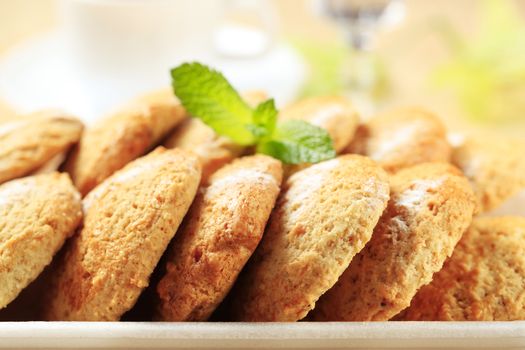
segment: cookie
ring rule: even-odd
[[[51,173],[59,170],[61,165],[63,164],[67,156],[67,152],[61,152],[49,160],[41,166],[33,171],[32,170],[31,175],[35,175]]]
[[[73,185],[67,174],[53,173],[16,179],[0,185],[0,309],[4,307],[17,297],[20,292],[38,276],[51,261],[56,252],[60,249],[67,238],[72,235],[82,219],[81,199],[79,194]]]
[[[474,196],[467,180],[458,169],[446,163],[424,163],[400,171],[391,177],[390,200],[388,205],[373,233],[372,238],[365,247],[353,260],[333,288],[321,297],[311,315],[313,320],[324,321],[387,321],[407,307],[419,288],[431,281],[433,274],[441,269],[445,260],[451,255],[455,246],[471,222],[475,205]]]
[[[447,260],[442,270],[435,275],[431,283],[420,290],[413,299],[410,307],[397,318],[403,320],[482,321],[498,321],[525,320],[525,217],[478,217],[473,223],[457,245],[451,258]]]
[[[303,120],[326,130],[332,138],[334,148],[338,154],[349,145],[353,138],[359,122],[359,116],[355,108],[349,101],[342,97],[336,96],[323,96],[304,99],[292,104],[281,110],[279,117],[281,120],[294,119]]]
[[[285,181],[275,208],[272,213],[265,233],[259,246],[237,283],[231,296],[233,303],[233,318],[242,321],[296,321],[302,319],[314,306],[317,299],[335,284],[354,256],[361,250],[371,237],[373,229],[386,206],[389,196],[389,187],[386,173],[370,159],[356,155],[347,155],[317,164],[294,174]]]
[[[68,243],[63,259],[58,263],[45,305],[44,318],[48,320],[86,320],[114,321],[133,306],[142,291],[148,284],[149,278],[187,211],[195,195],[200,179],[200,165],[196,157],[184,151],[159,149],[130,163],[100,184],[83,201],[85,217],[83,228]]]
[[[164,136],[185,118],[185,111],[170,91],[160,91],[140,98],[128,104],[119,111],[100,121],[94,126],[85,131],[78,146],[66,163],[65,170],[70,173],[75,184],[83,196],[105,179],[131,161],[145,153],[161,140]]]
[[[187,113],[174,94],[172,88],[164,89],[152,92],[139,97],[130,103],[126,108],[133,109],[142,110],[145,117],[149,120],[152,133],[152,142],[155,144],[159,143],[164,137],[187,117]]]
[[[34,113],[0,125],[0,183],[30,174],[59,154],[65,152],[80,139],[83,127],[80,121],[62,112],[49,110]]]
[[[163,144],[167,148],[178,148],[191,151],[197,154],[202,164],[202,183],[206,184],[210,176],[220,168],[234,159],[242,155],[245,149],[244,147],[237,145],[227,138],[216,134],[214,130],[197,118],[189,118],[173,131],[173,133],[167,137]],[[265,100],[267,96],[264,92],[256,91],[243,93],[244,100],[250,105],[254,106]]]
[[[206,321],[229,291],[241,270],[258,245],[280,189],[282,177],[282,167],[280,162],[263,154],[240,158],[225,166],[212,175],[208,186],[201,188],[181,228],[177,234],[170,252],[167,264],[167,271],[157,287],[160,302],[158,319],[166,321]]]
[[[168,148],[177,148],[194,152],[200,159],[202,166],[202,179],[203,185],[207,183],[209,177],[220,168],[242,154],[244,148],[235,144],[227,138],[220,136],[212,129],[197,118],[191,118],[184,121],[165,141],[163,145]]]
[[[496,208],[507,199],[525,188],[525,142],[521,140],[498,139],[487,137],[482,138],[473,138],[466,140],[464,144],[454,149],[452,157],[452,162],[462,170],[473,186],[478,202],[478,207],[480,212],[485,212]]]
[[[451,147],[447,140],[445,127],[435,115],[423,109],[417,108],[400,108],[378,115],[359,127],[354,141],[350,144],[344,153],[355,153],[368,156],[380,164],[385,169],[390,172],[394,172],[406,167],[426,162],[449,162],[451,154]]]

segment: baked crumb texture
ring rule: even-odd
[[[38,276],[51,261],[56,252],[61,248],[66,239],[72,235],[82,219],[81,201],[80,196],[67,174],[54,173],[33,176],[15,180],[0,185],[0,310],[16,298],[18,294]]]
[[[258,245],[279,192],[282,178],[282,167],[279,161],[265,155],[254,155],[240,158],[216,172],[209,181],[209,185],[201,188],[170,249],[166,272],[157,287],[158,295],[160,300],[157,318],[166,321],[206,321],[229,291],[241,270]]]
[[[303,120],[326,130],[332,138],[334,147],[337,153],[340,153],[352,140],[359,122],[359,115],[356,109],[347,99],[337,96],[324,96],[320,97],[314,97],[301,100],[292,104],[281,110],[278,118],[282,120],[292,119]]]
[[[486,212],[496,208],[507,199],[521,190],[525,188],[525,142],[521,140],[499,139],[487,137],[485,138],[474,138],[468,139],[465,143],[454,150],[452,160],[466,175],[474,189],[477,199],[479,212]]]
[[[162,90],[141,97],[131,102],[120,110],[101,120],[91,128],[85,129],[79,144],[66,163],[65,169],[71,176],[75,184],[83,196],[105,179],[134,159],[141,156],[161,141],[162,138],[186,117],[186,112],[170,90]]]
[[[196,157],[184,151],[159,148],[149,154],[130,163],[98,186],[83,201],[85,216],[83,228],[68,242],[64,256],[58,263],[45,305],[44,318],[48,320],[115,321],[134,305],[141,292],[148,284],[150,276],[187,211],[195,195],[200,179],[200,165]]]
[[[234,319],[241,321],[296,321],[302,319],[314,306],[318,298],[332,286],[347,267],[353,256],[359,252],[370,239],[373,229],[386,206],[389,196],[389,187],[386,173],[370,159],[356,155],[347,155],[313,165],[293,175],[286,180],[262,240],[254,255],[241,275],[231,295]]]
[[[391,196],[388,206],[374,230],[372,238],[361,252],[357,255],[332,289],[322,296],[311,314],[312,319],[322,321],[386,321],[410,305],[410,301],[420,287],[430,282],[433,274],[441,269],[446,258],[451,255],[456,244],[471,222],[475,205],[474,196],[467,180],[455,167],[446,163],[424,163],[400,171],[391,177]]]
[[[431,283],[420,290],[413,299],[409,308],[396,318],[402,320],[478,321],[504,321],[525,319],[525,217],[480,217],[475,219],[472,225],[459,242],[451,258],[447,260],[442,270],[435,275]]]
[[[390,172],[395,172],[407,167],[426,162],[450,162],[451,148],[446,137],[446,129],[442,122],[433,113],[421,108],[407,107],[392,110],[379,115],[359,126],[355,139],[347,148],[344,153],[355,153],[368,156],[377,162],[386,170]]]
[[[163,145],[168,148],[177,148],[193,152],[198,156],[202,166],[202,184],[207,184],[209,177],[220,168],[234,159],[240,156],[243,152],[244,148],[235,144],[225,137],[220,136],[211,128],[205,124],[200,119],[194,118],[189,118],[176,128],[172,134],[164,141]]]
[[[194,152],[198,156],[202,166],[202,171],[201,184],[206,185],[211,175],[223,166],[242,155],[246,151],[245,147],[237,145],[227,138],[219,135],[210,127],[197,118],[188,118],[170,134],[166,138],[162,144],[167,148],[178,148]],[[242,97],[249,105],[253,107],[267,99],[267,94],[262,91],[255,90],[243,93]]]
[[[0,124],[0,183],[30,174],[43,166],[54,157],[65,152],[80,139],[83,127],[82,123],[77,119],[61,111],[48,110],[26,115],[5,123]]]

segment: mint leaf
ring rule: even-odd
[[[262,141],[257,147],[257,151],[279,159],[285,163],[292,164],[311,163],[315,163],[335,157],[335,152],[332,141],[329,135],[325,130],[300,120],[289,120],[278,124],[272,136]]]
[[[269,99],[259,104],[256,108],[253,114],[253,121],[256,125],[264,127],[268,132],[269,134],[273,133],[276,125],[278,112],[275,106],[274,99]]]
[[[250,128],[251,132],[259,139],[265,136],[271,135],[274,131],[277,119],[278,112],[273,99],[269,99],[259,104],[253,112],[253,124]]]
[[[199,63],[185,63],[171,70],[172,84],[174,92],[188,112],[195,117],[199,118],[219,134],[227,137],[239,145],[253,145],[256,141],[256,137],[250,130],[252,123],[253,111],[243,100],[222,74]]]
[[[244,102],[237,92],[220,73],[197,62],[183,64],[171,70],[173,90],[175,94],[189,113],[195,117],[199,118],[218,134],[228,137],[234,142],[242,146],[255,146],[258,152],[267,154],[289,164],[314,163],[333,158],[335,154],[330,136],[325,130],[300,120],[290,120],[277,124],[278,111],[275,106],[274,100],[270,99],[261,103],[254,109]]]

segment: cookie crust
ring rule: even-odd
[[[440,270],[444,262],[452,253],[455,246],[471,222],[475,205],[474,196],[466,178],[454,166],[444,163],[425,163],[400,171],[391,177],[391,197],[388,205],[365,248],[357,255],[332,289],[322,296],[311,314],[312,318],[319,321],[387,321],[407,307],[419,288],[429,283],[434,273]]]
[[[44,165],[54,157],[69,150],[72,145],[78,142],[82,133],[83,125],[79,120],[61,111],[49,110],[34,113],[0,125],[0,183],[20,177],[28,175]]]
[[[403,320],[480,321],[504,321],[525,320],[525,218],[519,217],[477,217],[457,246],[451,258],[447,260],[442,270],[435,275],[431,283],[420,290],[412,301],[411,306],[397,318]]]
[[[355,153],[368,156],[379,163],[386,171],[395,172],[403,168],[426,162],[449,162],[451,155],[451,148],[446,137],[446,129],[440,120],[433,114],[425,109],[414,107],[408,107],[391,110],[373,118],[366,123],[359,126],[356,137],[344,153]]]
[[[242,321],[296,321],[302,319],[314,306],[318,298],[332,286],[347,267],[354,255],[359,252],[370,238],[374,227],[387,204],[389,189],[386,173],[370,159],[356,155],[347,155],[317,164],[296,173],[286,180],[261,242],[238,282],[232,295],[235,319]]]
[[[470,138],[462,145],[454,149],[452,158],[452,162],[462,170],[469,180],[474,189],[477,199],[479,212],[486,212],[496,208],[507,199],[521,190],[525,188],[525,142],[518,140],[498,139],[487,137],[485,138]]]
[[[238,275],[259,243],[270,214],[279,193],[282,176],[282,167],[279,161],[265,155],[254,155],[240,158],[223,167],[212,176],[208,186],[201,188],[170,249],[166,273],[157,286],[160,303],[158,313],[158,319],[166,321],[206,321],[229,291]]]
[[[68,244],[66,253],[56,268],[55,278],[50,289],[43,317],[48,320],[114,321],[133,306],[143,289],[148,285],[150,276],[185,215],[195,195],[200,179],[200,165],[196,157],[184,151],[159,148],[153,152],[132,162],[99,185],[83,201],[85,216],[83,228]]]
[[[72,235],[82,219],[81,198],[67,174],[54,173],[27,177],[10,181],[0,186],[0,309],[4,307],[10,302],[49,265],[54,255],[62,246],[67,238]]]

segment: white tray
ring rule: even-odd
[[[395,322],[355,323],[351,322],[317,323],[302,322],[298,323],[169,323],[137,322],[104,323],[100,322],[0,322],[0,348],[20,348],[24,349],[63,348],[105,349],[110,348],[164,349],[169,348],[209,349],[271,348],[294,349],[477,349],[525,349],[525,320],[514,322]]]

